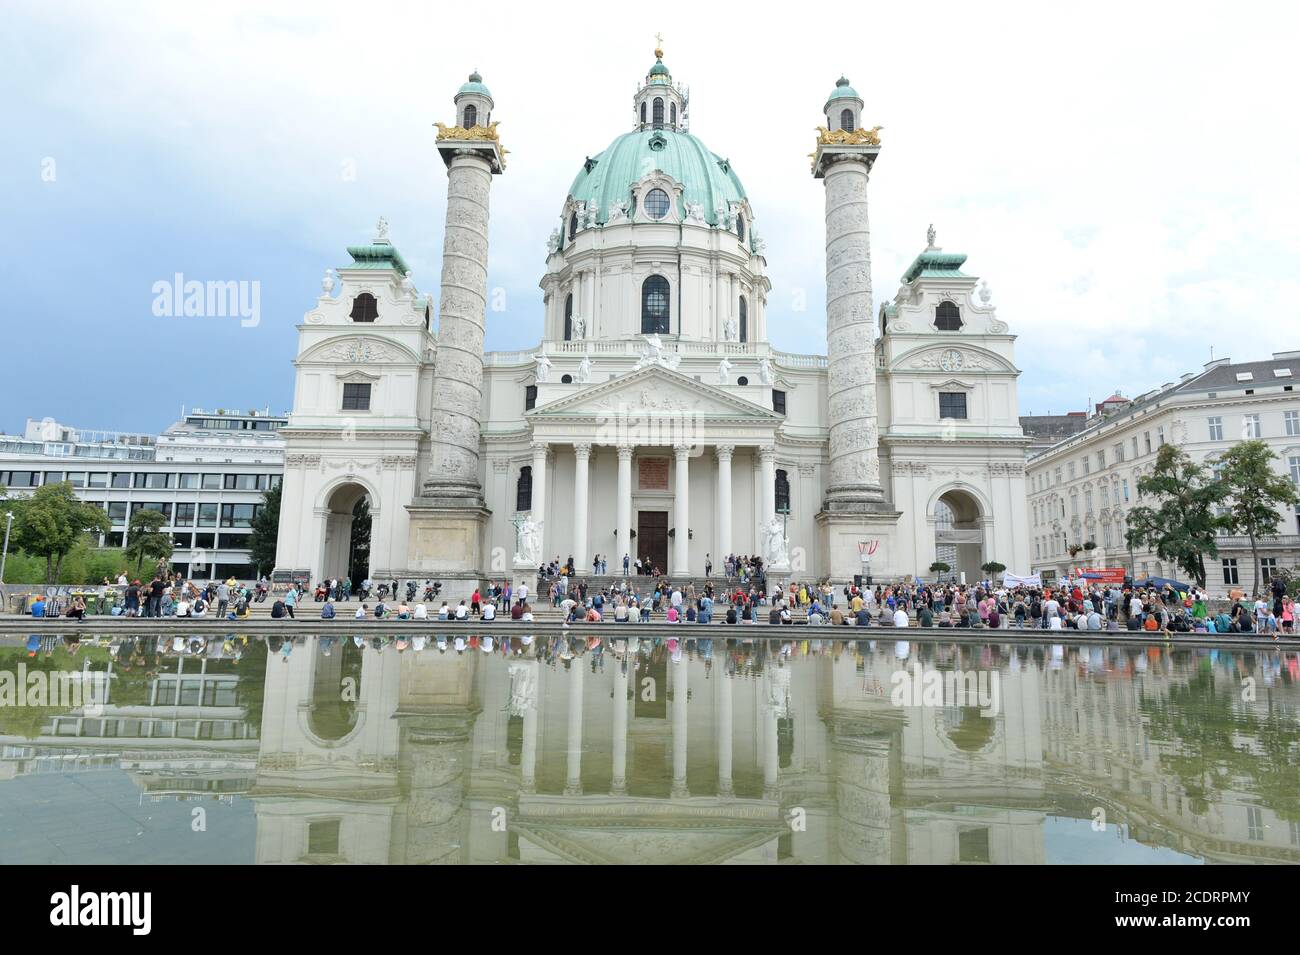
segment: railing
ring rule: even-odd
[[[1300,535],[1280,535],[1256,538],[1256,546],[1260,549],[1300,548]],[[1249,550],[1250,546],[1249,536],[1225,536],[1216,537],[1216,545],[1220,550],[1229,549],[1238,549]]]
[[[828,356],[787,353],[773,350],[773,355],[776,365],[793,368],[826,368],[828,364]]]
[[[769,354],[778,366],[793,369],[826,369],[829,359],[825,355],[787,353],[774,350],[765,342],[742,342],[675,340],[661,337],[661,349],[663,353],[692,357],[704,356],[759,357]],[[617,357],[640,358],[646,348],[644,337],[610,340],[546,341],[535,350],[506,352],[487,352],[484,357],[485,365],[494,367],[532,364],[540,350],[548,355]]]

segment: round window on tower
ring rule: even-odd
[[[561,379],[561,383],[566,384],[573,384],[573,377],[569,374],[564,374]]]
[[[670,206],[670,198],[664,190],[655,188],[648,193],[645,200],[645,208],[648,215],[655,220],[662,220],[667,216]]]
[[[746,386],[750,383],[746,376],[740,376],[737,380],[737,385],[742,386]]]

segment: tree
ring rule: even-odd
[[[929,571],[941,575],[951,571],[951,566],[941,561],[936,561],[929,566]]]
[[[355,583],[365,579],[369,576],[369,562],[372,528],[372,522],[368,497],[362,497],[354,506],[351,532],[348,574]]]
[[[1227,494],[1222,482],[1209,479],[1204,466],[1195,462],[1183,451],[1172,443],[1160,446],[1152,471],[1139,479],[1137,486],[1139,494],[1154,500],[1155,505],[1138,505],[1129,510],[1126,540],[1129,547],[1151,547],[1162,560],[1172,560],[1202,588],[1206,586],[1206,556],[1217,557],[1216,535],[1223,523],[1217,514],[1218,506]]]
[[[46,584],[56,584],[61,576],[64,557],[89,533],[107,533],[111,528],[111,523],[105,510],[100,506],[84,502],[77,498],[70,483],[65,481],[41,486],[26,500],[14,502],[14,544],[30,555],[44,557],[46,564]]]
[[[1223,526],[1229,531],[1247,536],[1250,542],[1254,580],[1253,593],[1259,595],[1260,563],[1258,549],[1259,538],[1276,536],[1281,518],[1279,509],[1284,506],[1293,506],[1300,502],[1295,486],[1289,478],[1274,471],[1272,465],[1277,457],[1263,440],[1253,439],[1241,442],[1222,454],[1217,460],[1219,481],[1226,491],[1227,509],[1222,516]]]
[[[128,526],[128,544],[126,548],[127,558],[136,561],[136,571],[138,575],[146,558],[161,560],[169,559],[173,551],[174,540],[169,533],[162,531],[162,527],[168,522],[166,516],[158,511],[141,508],[132,513]]]
[[[276,567],[278,531],[282,489],[280,484],[264,492],[262,506],[252,523],[252,531],[249,541],[250,558],[260,575],[263,570],[270,571]]]
[[[981,565],[981,569],[992,578],[1002,573],[1006,570],[1006,566],[1000,562],[994,561],[989,561]]]

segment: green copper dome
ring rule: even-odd
[[[652,77],[669,75],[669,71],[668,69],[661,59],[657,59],[655,64],[650,68],[649,75]]]
[[[701,203],[708,224],[717,225],[716,205],[743,201],[746,197],[744,189],[728,161],[711,152],[700,140],[688,133],[665,128],[640,130],[621,135],[604,151],[589,159],[573,182],[569,192],[575,200],[587,203],[596,201],[598,209],[597,222],[604,224],[607,220],[611,204],[628,201],[630,210],[632,185],[640,180],[651,170],[658,169],[683,185],[682,203]],[[684,208],[678,207],[678,215],[684,217]]]
[[[491,94],[487,87],[483,84],[481,75],[475,70],[468,76],[468,81],[459,88],[457,95],[469,93],[477,93],[491,98]]]
[[[837,81],[835,89],[828,98],[828,102],[844,98],[861,99],[859,95],[853,88],[846,77],[842,76]]]

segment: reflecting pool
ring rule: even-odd
[[[0,863],[1114,863],[1296,862],[1300,851],[1300,653],[1267,650],[878,640],[616,639],[578,635],[522,637],[462,631],[443,637],[97,637],[0,640]]]

